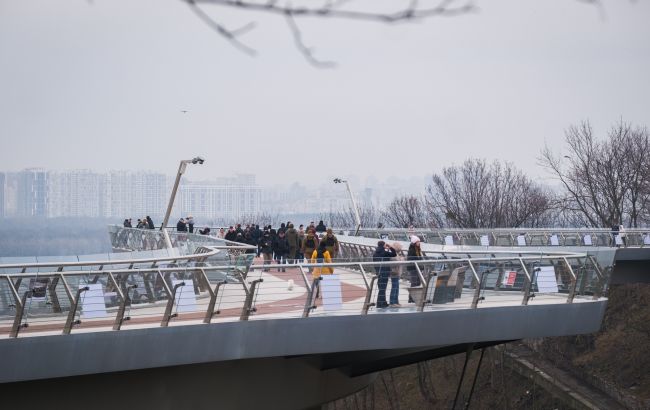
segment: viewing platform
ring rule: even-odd
[[[423,260],[374,262],[371,255],[384,232],[377,231],[374,238],[338,235],[341,251],[332,264],[263,265],[253,246],[229,242],[214,237],[183,233],[171,233],[175,249],[165,249],[159,231],[111,227],[112,247],[125,251],[100,257],[79,256],[75,261],[13,261],[7,258],[0,261],[0,352],[5,360],[0,372],[0,389],[57,388],[91,400],[94,388],[126,389],[135,377],[141,389],[163,390],[159,397],[133,400],[143,405],[184,406],[187,389],[212,389],[217,384],[223,407],[255,407],[261,398],[273,408],[307,408],[351,393],[370,383],[380,370],[520,339],[593,333],[600,328],[607,301],[605,293],[616,266],[617,247],[575,245],[517,246],[480,245],[468,244],[449,243],[422,243]],[[399,306],[377,309],[378,268],[399,274]],[[265,386],[261,396],[249,396],[239,379]],[[211,398],[193,397],[192,408],[211,407]],[[327,266],[333,268],[333,274],[314,277],[312,271]],[[420,285],[412,286],[406,271],[416,271]],[[393,231],[389,242],[407,238],[404,232]],[[64,393],[54,398],[62,405],[69,404]],[[78,382],[89,388],[79,393]],[[120,401],[108,399],[107,408]]]

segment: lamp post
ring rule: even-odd
[[[164,238],[168,249],[172,249],[172,244],[168,233],[166,228],[168,223],[180,181],[181,177],[185,171],[188,164],[203,164],[205,160],[203,157],[198,156],[190,160],[183,160],[180,162],[174,185],[172,191],[168,206],[161,228],[163,232]]]
[[[336,184],[343,183],[345,183],[347,189],[352,203],[353,209],[355,214],[356,224],[355,236],[357,236],[360,228],[361,226],[361,221],[357,205],[352,191],[349,183],[347,180],[343,180],[339,178],[336,178],[332,181]]]

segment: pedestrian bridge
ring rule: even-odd
[[[175,250],[161,249],[158,232],[131,228],[111,228],[113,248],[136,252],[52,260],[0,260],[0,388],[18,400],[36,389],[48,395],[48,405],[80,407],[90,402],[102,409],[124,404],[124,391],[138,391],[128,399],[132,407],[143,405],[169,408],[249,408],[303,408],[315,406],[359,390],[372,381],[379,370],[525,338],[595,333],[600,327],[607,302],[606,291],[618,248],[594,247],[588,252],[579,247],[552,245],[540,247],[424,243],[425,260],[373,263],[371,256],[378,239],[340,235],[341,257],[330,264],[335,274],[314,278],[310,271],[323,265],[300,264],[271,266],[269,272],[254,256],[253,247],[199,235],[174,233]],[[385,264],[399,277],[399,307],[376,309],[377,285],[376,269]],[[420,286],[411,287],[405,273],[410,266],[420,279]],[[389,239],[402,242],[403,249],[408,248],[407,236]]]

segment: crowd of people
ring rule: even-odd
[[[304,262],[311,263],[331,263],[337,259],[340,251],[339,243],[331,228],[327,228],[322,219],[316,226],[313,221],[306,227],[302,224],[296,229],[292,222],[281,223],[279,228],[275,229],[272,225],[263,226],[248,224],[244,226],[238,224],[224,228],[220,228],[216,236],[231,242],[251,245],[255,247],[247,251],[263,258],[264,272],[270,271],[273,260],[277,265],[277,270],[285,273],[287,265]],[[399,296],[399,287],[404,265],[377,265],[375,270],[378,278],[377,308],[400,307]],[[372,258],[374,262],[399,261],[415,261],[423,259],[419,236],[413,235],[405,258],[402,254],[400,242],[389,244],[382,240],[378,242]],[[178,232],[194,233],[194,217],[179,218],[176,228]],[[411,288],[421,286],[420,276],[415,265],[405,265]],[[330,265],[312,269],[313,278],[334,273]],[[137,228],[154,229],[154,222],[148,216],[143,219],[138,219]],[[197,231],[203,235],[211,235],[211,229],[206,227]],[[131,219],[124,219],[124,227],[132,227]],[[391,287],[387,298],[386,293],[390,281]],[[409,304],[414,302],[409,295]]]
[[[146,216],[145,218],[141,219],[137,219],[137,222],[135,228],[144,229],[155,229],[155,226],[150,216]],[[126,228],[133,228],[132,219],[128,218],[123,221],[123,226]]]
[[[272,261],[278,264],[277,271],[286,271],[286,265],[304,261],[318,263],[326,260],[330,262],[338,257],[339,251],[339,242],[332,230],[327,228],[322,220],[316,226],[313,221],[306,227],[301,224],[297,229],[291,221],[282,224],[276,229],[272,225],[262,226],[250,224],[243,226],[239,224],[231,226],[227,229],[221,228],[218,233],[219,237],[228,241],[252,245],[256,247],[256,251],[251,248],[250,253],[254,252],[263,258],[263,263],[267,266],[264,271],[269,271]]]

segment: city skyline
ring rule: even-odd
[[[167,205],[173,182],[173,176],[149,171],[114,170],[105,174],[86,169],[74,170],[55,170],[39,168],[31,168],[15,172],[0,172],[0,217],[49,217],[139,218],[148,215],[160,219]],[[183,177],[172,213],[173,217],[192,215],[203,220],[230,220],[262,214],[273,215],[330,213],[346,210],[350,205],[349,196],[344,188],[330,181],[308,186],[295,181],[282,185],[264,186],[257,184],[255,174],[236,174],[232,176],[223,176],[209,180]],[[356,199],[362,204],[381,208],[396,197],[403,195],[421,195],[424,191],[424,180],[416,178],[404,179],[389,177],[382,181],[376,178],[367,178],[363,184],[353,180]]]

